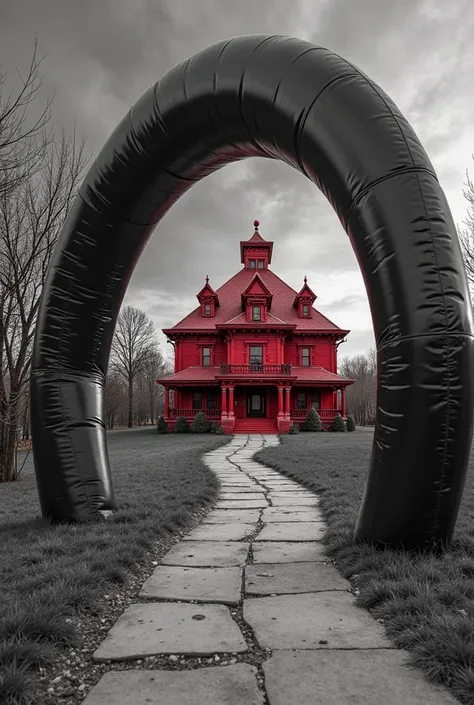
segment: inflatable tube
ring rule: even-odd
[[[462,494],[472,437],[474,374],[473,324],[466,276],[453,219],[432,165],[409,123],[383,91],[352,64],[327,49],[284,36],[246,36],[215,44],[174,68],[145,93],[117,127],[92,166],[64,226],[47,275],[38,318],[31,375],[32,431],[36,474],[43,515],[55,521],[83,521],[108,515],[116,508],[107,453],[104,411],[104,384],[115,322],[134,267],[153,229],[176,200],[197,181],[232,161],[257,156],[282,160],[309,177],[331,203],[357,254],[370,302],[378,354],[377,417],[370,468],[355,535],[357,540],[370,540],[379,545],[419,548],[447,545],[452,534]]]

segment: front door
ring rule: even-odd
[[[257,389],[248,391],[247,400],[247,416],[252,418],[259,417],[265,417],[266,413],[265,404],[265,392]]]

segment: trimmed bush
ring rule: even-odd
[[[163,416],[159,416],[157,426],[157,433],[160,434],[164,434],[168,433],[168,425]]]
[[[209,421],[203,412],[199,411],[195,416],[191,424],[191,428],[190,429],[192,433],[207,433],[210,431],[211,425]]]
[[[215,432],[216,435],[224,435],[224,429],[221,425],[217,425]]]
[[[293,435],[298,434],[300,429],[298,424],[292,424],[289,429],[289,433]]]
[[[346,430],[346,426],[343,419],[342,420],[342,416],[338,414],[334,419],[329,429],[330,431],[335,432],[345,432]]]
[[[346,425],[346,430],[349,432],[353,432],[357,429],[356,428],[355,422],[352,416],[347,416]]]
[[[189,425],[187,421],[184,417],[178,417],[175,427],[174,432],[177,433],[189,433],[190,429]]]
[[[323,426],[319,415],[316,409],[313,406],[309,411],[304,423],[300,426],[299,430],[305,432],[318,432],[323,431]]]
[[[210,425],[210,433],[211,433],[215,434],[219,425],[216,421],[212,421]]]

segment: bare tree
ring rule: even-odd
[[[64,132],[56,143],[39,137],[42,147],[41,164],[37,164],[35,171],[25,176],[11,188],[5,188],[0,195],[0,368],[2,375],[0,381],[0,481],[16,480],[15,458],[20,419],[24,417],[25,399],[28,384],[35,323],[44,279],[59,233],[83,175],[86,164],[83,143],[77,143],[74,134],[69,138]]]
[[[164,393],[164,388],[160,385],[156,384],[156,379],[170,373],[171,369],[168,361],[164,359],[159,349],[153,351],[144,364],[143,369],[139,377],[139,388],[141,395],[141,415],[145,422],[155,423],[158,416],[161,412],[163,407]]]
[[[467,274],[470,286],[474,288],[474,184],[471,179],[468,172],[466,172],[466,181],[464,185],[463,195],[468,203],[467,213],[466,218],[463,222],[463,228],[458,227],[458,233]]]
[[[354,384],[347,388],[347,406],[348,410],[354,417],[356,424],[361,425],[374,424],[376,405],[376,376],[377,372],[376,353],[374,349],[372,349],[364,355],[357,355],[351,358],[346,357],[341,361],[340,368],[340,373],[345,376],[355,380]]]
[[[113,371],[107,375],[105,390],[105,407],[107,427],[112,430],[116,423],[118,417],[124,415],[126,409],[127,401],[126,387],[122,378],[117,372]]]
[[[112,367],[122,378],[127,385],[128,401],[128,427],[133,427],[133,420],[134,388],[140,374],[142,374],[152,355],[159,352],[153,321],[142,310],[129,306],[125,306],[120,313],[112,342]]]
[[[54,140],[50,128],[52,99],[46,100],[43,107],[39,106],[43,77],[39,69],[43,59],[38,58],[37,40],[35,42],[32,56],[25,76],[17,70],[18,91],[6,94],[7,74],[0,70],[0,195],[10,193],[36,172],[43,159],[45,147]]]

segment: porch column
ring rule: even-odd
[[[221,388],[222,392],[221,413],[223,417],[228,415],[227,414],[227,401],[226,386],[224,385],[223,384]]]
[[[291,388],[286,386],[285,390],[286,394],[285,395],[286,398],[285,403],[285,416],[290,419],[290,396]]]
[[[342,387],[341,394],[341,414],[344,419],[346,416],[346,389]]]
[[[233,417],[235,416],[234,411],[234,385],[230,385],[229,388],[229,392],[228,411],[228,415],[229,417]]]
[[[165,420],[167,420],[169,416],[169,391],[170,391],[168,387],[164,387],[164,416]]]
[[[280,417],[284,416],[283,405],[283,388],[282,386],[278,386],[278,416]]]

